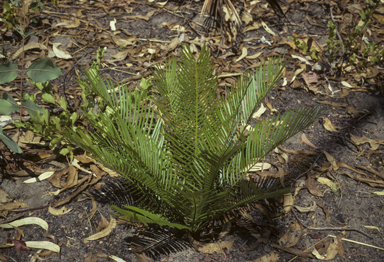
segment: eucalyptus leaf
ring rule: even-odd
[[[22,153],[22,150],[15,141],[10,138],[6,135],[4,133],[2,128],[0,128],[0,138],[9,149],[16,153]]]
[[[18,73],[18,67],[10,61],[5,64],[0,64],[0,84],[2,84],[7,83],[12,81],[17,77]]]
[[[35,82],[44,82],[56,79],[62,75],[61,69],[58,67],[56,63],[47,58],[42,58],[33,63],[27,70],[27,75]]]
[[[22,106],[26,108],[29,114],[29,115],[36,114],[38,110],[43,116],[45,110],[42,108],[38,107],[35,103],[30,100],[26,100],[21,102]]]
[[[18,106],[15,101],[14,103],[8,100],[2,98],[1,100],[0,98],[0,115],[7,115],[15,111],[19,111],[19,106]],[[14,102],[13,98],[12,99]]]

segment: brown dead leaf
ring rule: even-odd
[[[335,191],[341,188],[340,184],[338,182],[334,182],[327,178],[321,177],[320,177],[316,180],[322,184],[326,185],[333,191]]]
[[[69,177],[67,183],[63,186],[64,187],[60,190],[63,191],[66,189],[72,188],[78,184],[78,170],[77,172],[76,168],[72,165],[69,166],[69,171],[68,173]]]
[[[329,260],[334,259],[337,254],[338,254],[339,248],[337,244],[333,243],[331,243],[328,248],[326,252],[325,259],[323,260]]]
[[[292,209],[294,201],[294,195],[293,197],[291,193],[289,193],[284,195],[284,209],[287,214],[291,209]]]
[[[114,218],[110,215],[110,222],[109,222],[107,227],[103,230],[95,234],[88,237],[89,238],[84,239],[84,243],[85,242],[93,240],[96,240],[104,237],[110,234],[112,230],[116,227],[117,223],[116,224],[116,219]]]
[[[365,170],[374,174],[384,179],[384,174],[376,169],[376,168],[369,166],[355,166],[358,168]]]
[[[316,149],[316,146],[314,145],[310,142],[305,134],[306,133],[302,133],[301,140],[303,141],[300,141],[308,145],[309,146],[310,146]]]
[[[284,247],[290,247],[295,246],[298,242],[300,238],[302,233],[302,229],[300,224],[298,222],[294,221],[289,225],[285,233],[278,241],[279,244]]]
[[[7,193],[2,189],[0,187],[0,203],[5,203],[11,201],[11,199]]]
[[[338,255],[342,257],[343,258],[344,258],[345,250],[345,249],[344,245],[342,241],[342,237],[343,236],[339,235],[334,239],[334,243],[338,246]]]
[[[205,243],[197,241],[191,236],[189,234],[188,238],[191,244],[194,248],[200,252],[207,254],[214,254],[214,252],[220,254],[222,253],[224,248],[229,251],[232,247],[235,239],[234,235],[230,237],[230,240],[222,241],[219,243]]]
[[[340,168],[339,167],[337,163],[335,158],[331,155],[325,151],[323,151],[323,152],[327,159],[331,164],[334,171],[336,171]]]
[[[135,254],[139,260],[139,262],[154,262],[154,260],[150,258],[143,253],[135,253]]]
[[[90,253],[85,257],[84,262],[98,262],[98,257],[93,255],[94,254]]]
[[[305,184],[311,194],[316,195],[314,196],[322,197],[324,196],[322,192],[320,190],[316,183],[315,179],[313,177],[309,176],[308,177],[305,182]]]
[[[278,253],[275,252],[277,251],[274,251],[264,256],[252,261],[246,261],[249,262],[274,262],[278,261],[280,257]]]
[[[318,75],[314,73],[303,73],[302,76],[304,80],[307,85],[307,86],[311,86],[312,83],[317,83],[318,81]]]
[[[73,209],[68,209],[65,207],[63,207],[59,209],[54,208],[50,206],[48,208],[49,213],[52,213],[50,214],[58,216],[60,215],[64,215],[70,212]]]
[[[247,48],[243,47],[242,50],[242,55],[241,53],[240,57],[237,58],[236,61],[237,62],[241,60],[245,57],[246,57],[248,52],[247,53]]]
[[[10,203],[4,204],[0,204],[0,211],[7,210],[11,211],[12,210],[23,208],[25,208],[29,206],[25,203],[19,202],[12,202]]]
[[[323,119],[323,125],[325,129],[331,132],[338,132],[338,129],[343,129],[342,127],[338,127],[333,125],[331,121],[327,118],[326,117],[322,117]]]
[[[106,228],[109,224],[108,220],[101,214],[100,213],[101,218],[96,230],[96,232],[99,232]]]
[[[48,178],[48,182],[50,182],[54,187],[61,188],[63,187],[62,182],[61,180],[63,175],[67,174],[69,170],[69,167],[66,168],[56,172],[50,177]]]
[[[381,145],[379,144],[384,144],[384,140],[376,140],[368,138],[364,136],[365,137],[359,137],[352,134],[350,134],[351,141],[356,145],[361,145],[365,143],[369,143],[372,149],[372,150],[376,150]]]
[[[148,14],[144,16],[140,15],[128,16],[124,18],[128,19],[133,20],[138,20],[142,19],[146,21],[147,21],[157,12],[155,11],[151,11],[147,13]]]
[[[295,207],[298,211],[302,213],[313,212],[316,210],[317,206],[315,201],[313,201],[310,205],[306,207],[302,207],[295,205]]]
[[[330,217],[330,215],[328,211],[323,204],[320,203],[316,201],[316,204],[323,209],[323,213],[324,212],[326,217],[326,221],[328,221]]]
[[[358,175],[359,176],[355,176],[351,174],[347,173],[337,173],[340,174],[345,175],[357,181],[366,183],[372,187],[375,187],[384,188],[384,181],[380,180],[377,180],[368,178],[364,178]]]
[[[21,53],[27,51],[27,50],[36,49],[47,50],[47,47],[45,45],[38,43],[30,43],[32,44],[28,44],[23,47],[22,47],[16,51],[14,55],[12,56],[11,60],[13,60],[17,58]]]
[[[351,106],[350,106],[346,108],[346,112],[352,116],[354,118],[358,117],[360,114],[360,113],[355,107]]]

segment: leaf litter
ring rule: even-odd
[[[152,73],[154,65],[160,65],[169,54],[178,55],[178,48],[184,43],[188,43],[198,52],[196,46],[202,46],[204,40],[209,42],[215,63],[223,90],[232,83],[237,75],[247,69],[251,69],[276,53],[279,47],[288,48],[285,57],[289,63],[283,77],[289,84],[280,87],[276,95],[289,98],[288,105],[320,103],[331,106],[330,115],[323,117],[322,125],[313,126],[313,135],[302,132],[300,141],[279,147],[283,153],[273,153],[267,167],[274,167],[269,175],[276,176],[278,170],[288,174],[294,156],[303,157],[318,156],[322,151],[325,156],[296,182],[302,188],[284,197],[283,208],[288,216],[293,207],[301,213],[308,213],[316,228],[333,217],[332,223],[341,224],[336,215],[345,212],[345,216],[354,216],[348,210],[357,204],[368,206],[357,192],[364,182],[366,192],[381,196],[382,192],[369,190],[370,187],[384,187],[382,157],[384,136],[378,113],[371,108],[372,101],[361,103],[365,96],[384,92],[378,84],[382,79],[383,68],[372,66],[361,72],[350,67],[343,68],[341,76],[336,77],[333,68],[327,73],[321,66],[319,71],[316,66],[318,62],[285,37],[293,35],[308,43],[312,38],[314,50],[322,54],[327,46],[320,38],[326,34],[326,30],[310,37],[302,30],[297,33],[291,33],[288,27],[276,27],[277,21],[270,5],[265,5],[258,1],[246,1],[241,17],[245,27],[241,29],[233,26],[225,27],[226,34],[206,35],[205,25],[196,21],[191,14],[202,9],[202,3],[176,5],[149,1],[149,7],[145,2],[131,1],[121,3],[81,2],[58,2],[40,11],[42,23],[47,29],[36,34],[41,38],[49,41],[28,43],[22,48],[6,46],[8,58],[22,64],[21,54],[25,53],[25,61],[31,61],[50,55],[67,74],[76,65],[88,67],[94,58],[93,46],[106,46],[108,52],[104,58],[102,73],[120,81],[133,84]],[[24,165],[28,172],[13,162],[14,158],[4,146],[0,146],[6,161],[2,164],[10,177],[15,180],[26,177],[43,175],[26,181],[39,183],[48,178],[48,182],[58,190],[51,193],[62,199],[49,208],[52,215],[60,216],[77,212],[73,207],[65,210],[63,205],[69,205],[84,194],[91,185],[99,185],[105,175],[116,176],[114,171],[106,168],[83,155],[75,155],[76,162],[69,162],[49,150],[46,143],[28,133],[19,132],[13,125],[5,121],[4,129],[26,151]],[[312,243],[306,235],[312,231],[302,227],[299,218],[290,218],[287,231],[281,231],[279,245],[267,242],[259,237],[255,239],[276,249],[279,254],[287,258],[285,252],[303,257],[315,257],[320,260],[334,259],[336,255],[344,257],[355,254],[344,250],[345,232],[337,236],[332,244],[326,237],[323,245],[313,249],[311,253],[303,253],[292,246],[302,247]],[[347,22],[364,9],[364,3],[343,2],[349,12],[333,9],[341,21]],[[257,120],[262,119],[264,114],[270,115],[283,110],[287,105],[279,103],[272,97],[268,97],[263,108],[253,117]],[[12,211],[27,208],[26,204],[5,196],[0,205],[1,214],[5,219]],[[331,133],[340,133],[360,151],[356,154],[343,145],[335,148],[335,142],[328,142]],[[379,40],[383,36],[382,23],[383,6],[379,5],[378,12],[372,15],[378,21],[370,27],[369,32],[374,32]],[[293,20],[308,27],[316,25],[326,28],[319,14],[306,15],[307,21]],[[378,217],[382,209],[376,204],[376,209],[361,211],[369,212],[376,224],[364,227],[380,232],[381,221]],[[63,83],[69,86],[64,92],[72,98],[75,104],[80,101],[78,85]],[[95,239],[110,236],[117,224],[112,217],[103,230]],[[201,252],[223,254],[218,244],[202,244]],[[33,11],[16,9],[16,14],[30,20],[36,15]],[[19,85],[2,86],[3,91],[11,92],[16,100]],[[224,9],[226,22],[237,19],[235,10]],[[277,253],[270,253],[253,261],[276,261]],[[23,242],[18,238],[14,243],[18,250],[27,250],[29,241]],[[310,10],[330,15],[318,5],[313,5]],[[255,174],[265,175],[267,171],[254,169]],[[313,199],[311,195],[317,196],[316,200],[327,199],[323,205]],[[222,245],[230,251],[233,241]],[[240,33],[246,34],[241,41],[236,40]],[[20,115],[13,113],[10,118],[17,120]],[[66,168],[58,167],[55,163],[66,164]],[[323,209],[323,214],[318,213],[317,205]],[[285,13],[288,7],[283,2],[282,7]],[[93,199],[92,217],[96,211]],[[325,206],[332,206],[330,215]],[[307,1],[301,2],[308,7],[311,3]],[[29,85],[26,92],[34,92]],[[328,1],[332,6],[337,5],[332,1]],[[342,224],[346,229],[351,224]],[[58,8],[66,11],[57,13]],[[290,0],[290,5],[298,4]],[[81,72],[75,67],[76,74]],[[340,209],[341,202],[345,208]],[[325,212],[326,219],[322,221]]]

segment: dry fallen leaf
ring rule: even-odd
[[[327,178],[321,177],[320,177],[316,180],[322,184],[326,185],[333,191],[335,191],[341,188],[340,184],[338,182],[334,182]]]
[[[110,221],[108,226],[103,230],[93,235],[92,235],[85,239],[84,238],[85,243],[86,241],[95,240],[102,238],[110,234],[112,230],[116,227],[117,223],[115,218],[113,218],[110,214]]]
[[[249,262],[274,262],[278,261],[280,257],[279,258],[279,254],[275,251],[272,252],[264,256],[252,261],[246,261]]]
[[[316,149],[316,146],[314,145],[310,142],[304,132],[301,137],[302,142],[308,145],[309,146],[310,146]]]
[[[368,138],[364,136],[365,137],[359,137],[352,134],[350,134],[351,141],[356,145],[360,145],[365,143],[369,143],[372,149],[372,150],[376,150],[381,145],[379,144],[384,144],[384,140],[376,140]]]
[[[26,241],[26,246],[32,248],[45,249],[58,253],[60,252],[60,246],[54,243],[47,241]]]
[[[328,118],[324,117],[323,118],[323,123],[324,121],[323,125],[325,129],[331,132],[338,132],[338,129],[343,129],[342,127],[338,127],[333,125],[332,123]]]
[[[266,22],[261,21],[261,23],[264,29],[270,34],[274,36],[277,35],[264,23]]]
[[[10,228],[33,224],[41,226],[41,227],[47,231],[48,231],[48,223],[44,220],[40,218],[36,217],[26,217],[28,218],[24,218],[5,224],[1,224],[0,227],[5,228]]]
[[[290,247],[295,246],[298,242],[300,238],[302,233],[302,229],[299,223],[295,221],[296,222],[291,222],[291,223],[288,227],[285,233],[278,241],[279,244],[285,247]]]
[[[337,163],[335,158],[331,155],[325,151],[323,151],[323,152],[327,159],[331,164],[334,171],[337,171],[339,168],[338,163]]]
[[[289,193],[284,195],[284,209],[287,214],[291,209],[292,209],[294,201],[294,195],[293,197],[291,193]]]
[[[260,117],[265,113],[266,109],[266,108],[262,102],[260,105],[260,107],[252,116],[252,118],[255,118],[259,120]]]
[[[61,44],[62,43],[53,43],[53,51],[58,58],[65,59],[70,59],[73,57],[66,51],[62,50],[58,48]]]
[[[28,179],[22,182],[25,183],[32,183],[39,182],[46,179],[50,178],[55,172],[56,171],[48,171],[50,172],[45,172],[37,177]]]
[[[306,179],[305,184],[310,192],[312,194],[319,197],[323,197],[324,196],[322,192],[320,190],[316,183],[315,179],[312,177],[310,176]]]
[[[64,215],[70,212],[73,209],[68,209],[65,207],[59,208],[61,209],[56,209],[50,206],[49,206],[48,210],[50,214],[51,213],[53,215],[59,216],[60,215]]]
[[[315,201],[313,201],[310,205],[306,207],[302,207],[295,205],[295,207],[298,211],[302,213],[313,212],[316,210],[317,206]]]

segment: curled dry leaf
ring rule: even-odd
[[[58,48],[61,44],[62,43],[53,43],[53,51],[58,58],[65,59],[70,59],[73,57],[66,51],[62,50]]]
[[[36,217],[26,217],[28,218],[24,218],[5,224],[1,224],[0,227],[5,228],[10,228],[33,224],[41,226],[41,227],[47,231],[48,231],[48,223],[44,220],[40,218]]]
[[[13,60],[17,58],[21,53],[31,49],[36,49],[47,50],[47,47],[45,45],[38,43],[32,43],[24,46],[17,50],[15,54],[12,56],[11,60]]]
[[[384,140],[376,140],[368,138],[364,136],[365,137],[359,137],[352,134],[350,134],[351,141],[356,145],[360,145],[365,143],[369,143],[372,149],[372,150],[376,150],[381,145],[379,144],[384,144]]]
[[[9,211],[17,209],[29,207],[28,206],[26,203],[16,202],[11,202],[13,203],[1,204],[0,205],[0,211]]]
[[[377,195],[382,196],[384,195],[384,191],[369,191],[369,192]]]
[[[363,226],[366,228],[371,229],[375,229],[380,233],[381,233],[380,229],[376,226]]]
[[[247,48],[243,47],[242,49],[242,53],[240,57],[236,59],[236,63],[237,62],[241,60],[245,57],[247,56]]]
[[[322,184],[326,185],[333,191],[335,191],[341,188],[340,184],[338,182],[334,182],[327,178],[321,177],[320,177],[316,180]]]
[[[260,107],[252,116],[252,118],[255,118],[259,120],[260,117],[265,113],[266,109],[266,108],[262,102],[260,105]]]
[[[251,60],[254,59],[258,58],[259,56],[263,54],[263,50],[262,52],[257,53],[253,55],[247,56],[246,58]]]
[[[323,125],[325,129],[331,132],[338,132],[338,129],[343,129],[342,127],[338,127],[333,125],[332,123],[328,118],[324,117],[323,118]]]
[[[294,195],[293,197],[291,193],[289,193],[284,195],[284,209],[287,214],[291,209],[293,207],[294,199]]]
[[[337,171],[339,168],[338,163],[337,163],[335,158],[331,155],[325,151],[323,151],[323,152],[327,159],[331,164],[334,171]]]
[[[219,243],[205,243],[197,241],[190,236],[188,236],[190,242],[193,247],[200,252],[207,254],[214,254],[214,252],[218,253],[218,254],[222,253],[222,250],[225,249],[229,251],[232,248],[235,238],[234,236],[230,236],[230,240],[222,241]]]
[[[261,21],[261,23],[264,29],[270,34],[274,36],[276,35],[267,25],[264,21]]]
[[[323,197],[324,196],[322,192],[320,190],[316,183],[315,179],[313,177],[309,176],[306,180],[305,183],[310,193],[314,195],[319,197]]]
[[[59,216],[60,215],[64,215],[70,212],[73,209],[68,209],[65,207],[59,208],[61,209],[56,209],[50,206],[49,206],[48,210],[50,214],[51,213],[53,215]]]
[[[2,189],[0,187],[0,203],[7,203],[5,202],[11,201],[11,199],[7,193]]]
[[[311,143],[308,139],[305,133],[303,133],[301,137],[302,142],[308,145],[309,146],[310,146],[316,149],[316,146]]]
[[[26,246],[32,248],[45,249],[58,253],[60,252],[60,246],[54,243],[47,241],[26,241]]]
[[[110,234],[112,230],[116,227],[117,223],[116,224],[116,219],[111,216],[110,217],[110,221],[107,227],[103,230],[95,234],[90,236],[83,241],[85,241],[96,240],[104,237]]]
[[[298,211],[302,213],[313,212],[316,210],[317,206],[315,201],[313,201],[310,205],[306,207],[302,207],[295,205],[295,207]]]
[[[279,258],[279,254],[275,251],[272,252],[264,256],[252,261],[246,261],[249,262],[274,262],[278,261],[280,257]]]
[[[302,233],[302,229],[300,224],[298,222],[294,221],[289,225],[285,233],[278,241],[279,244],[284,247],[290,247],[295,246],[298,242],[300,238]]]

